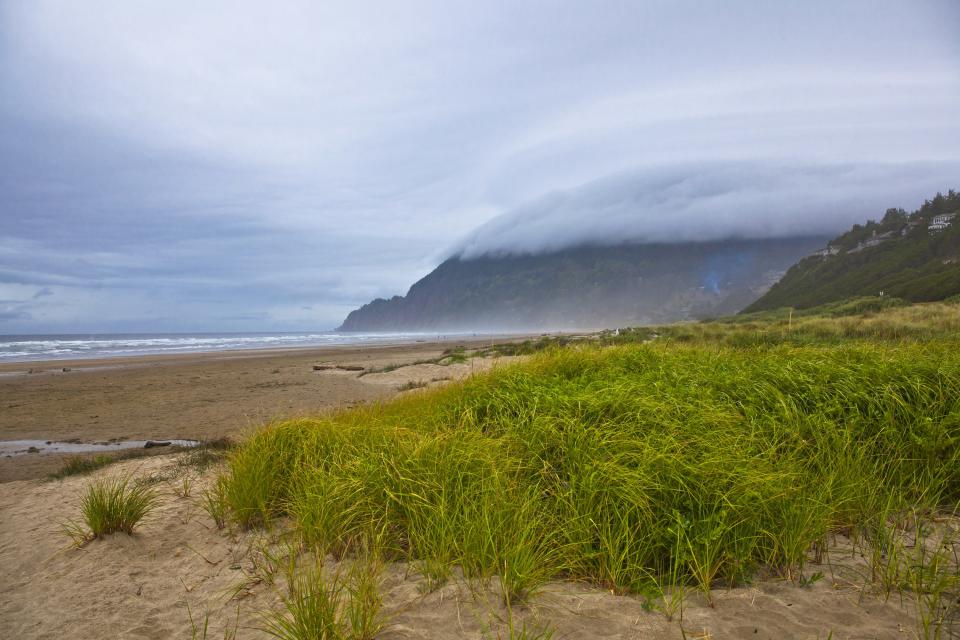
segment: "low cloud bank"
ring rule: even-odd
[[[488,255],[538,254],[576,246],[709,241],[732,238],[751,239],[837,234],[857,222],[881,217],[887,207],[915,208],[936,192],[959,186],[960,165],[944,163],[812,165],[758,163],[690,164],[686,165],[633,171],[602,178],[573,189],[550,193],[486,222],[457,244],[447,253],[467,259]]]

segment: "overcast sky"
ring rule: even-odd
[[[325,329],[337,325],[349,310],[375,297],[401,294],[447,255],[550,250],[583,241],[658,241],[834,232],[898,205],[911,210],[936,191],[960,186],[960,2],[882,2],[463,2],[153,2],[0,0],[0,332]]]

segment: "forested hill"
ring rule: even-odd
[[[901,209],[888,209],[880,222],[870,220],[864,225],[856,225],[849,231],[829,242],[825,250],[797,262],[768,292],[746,308],[744,313],[784,307],[806,308],[853,297],[883,294],[915,302],[940,300],[960,293],[960,194],[952,190],[945,195],[939,193],[916,211],[909,213]],[[944,222],[942,217],[955,213],[954,217]]]
[[[795,261],[822,246],[827,237],[797,237],[778,239],[576,248],[543,254],[516,256],[488,256],[466,260],[451,257],[410,288],[406,296],[378,299],[350,313],[341,326],[341,331],[476,331],[598,328],[669,322],[735,313],[758,297]]]

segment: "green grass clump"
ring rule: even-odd
[[[75,475],[84,475],[118,462],[142,457],[153,454],[148,451],[140,449],[133,449],[116,453],[104,454],[98,454],[90,456],[77,455],[68,457],[59,470],[47,476],[51,479],[61,479]]]
[[[57,472],[50,474],[50,479],[61,479],[73,475],[85,474],[104,467],[115,462],[115,457],[107,454],[98,454],[90,457],[74,456],[67,458],[63,465]]]
[[[682,341],[668,337],[648,344],[584,345],[539,350],[523,363],[378,406],[358,408],[327,417],[278,423],[258,432],[231,454],[223,484],[223,497],[236,523],[252,526],[290,515],[307,544],[340,557],[378,534],[386,556],[410,561],[434,584],[441,584],[455,565],[469,578],[497,577],[507,604],[527,599],[549,580],[563,577],[588,580],[616,591],[663,595],[664,603],[687,587],[701,589],[708,599],[714,586],[740,584],[761,568],[801,581],[810,552],[824,548],[829,535],[842,531],[861,543],[869,542],[880,520],[905,504],[936,510],[960,501],[960,340],[895,342],[860,340],[818,344]]]
[[[207,513],[214,522],[217,528],[222,530],[226,527],[228,520],[228,507],[225,496],[224,487],[224,481],[223,477],[218,477],[210,488],[204,490],[202,496],[202,506]]]
[[[180,446],[161,449],[130,449],[104,454],[69,456],[56,472],[49,474],[49,479],[61,479],[74,475],[86,474],[118,462],[150,456],[168,454],[175,451],[184,451]],[[200,472],[222,459],[232,444],[226,437],[213,440],[205,441],[187,449],[185,454],[178,460],[174,475],[180,475],[188,468]]]
[[[372,640],[382,628],[380,610],[382,602],[379,591],[381,565],[374,557],[367,555],[356,560],[346,572],[326,570],[319,558],[305,568],[290,567],[287,576],[288,593],[282,598],[283,609],[267,613],[264,617],[262,629],[270,635],[281,640]]]
[[[549,349],[564,346],[569,343],[569,339],[565,337],[543,336],[536,340],[526,340],[519,342],[512,342],[496,344],[479,352],[483,355],[516,356],[531,355]]]
[[[81,499],[81,514],[91,536],[95,538],[118,532],[132,533],[134,529],[148,513],[154,509],[157,503],[157,495],[153,490],[130,482],[129,478],[110,478],[95,480],[88,485]]]

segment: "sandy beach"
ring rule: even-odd
[[[187,637],[262,638],[263,613],[277,608],[286,587],[282,569],[287,525],[267,530],[218,530],[203,508],[203,489],[213,483],[218,467],[197,470],[181,463],[188,454],[160,450],[158,455],[125,461],[85,476],[38,481],[62,463],[63,456],[32,454],[0,459],[0,562],[10,570],[0,590],[0,638],[58,638],[77,633],[96,638],[156,638]],[[385,399],[412,387],[436,385],[515,360],[511,358],[472,358],[463,363],[432,363],[454,344],[426,343],[414,345],[243,353],[6,365],[0,368],[2,439],[78,439],[89,442],[113,439],[188,438],[205,440],[234,436],[267,421]],[[413,565],[388,562],[380,577],[384,621],[383,638],[512,638],[510,624],[553,629],[557,638],[909,638],[915,631],[915,604],[864,586],[868,561],[842,536],[835,536],[822,564],[810,563],[807,574],[823,577],[807,585],[768,575],[745,587],[717,589],[712,605],[693,589],[684,594],[684,607],[671,618],[664,614],[666,602],[653,602],[641,594],[624,595],[576,581],[552,582],[528,604],[507,611],[494,580],[482,585],[456,578],[432,591]],[[133,535],[115,534],[75,549],[60,527],[78,516],[82,490],[92,478],[122,476],[148,480],[160,494],[160,504]],[[471,348],[490,342],[462,343]]]
[[[359,376],[367,370],[439,358],[445,349],[460,345],[475,347],[491,344],[489,338],[483,340],[285,350],[260,350],[88,360],[45,361],[0,364],[0,440],[21,440],[101,442],[116,439],[143,440],[187,439],[208,440],[240,435],[243,431],[274,420],[312,414],[387,398],[407,383],[459,377],[489,364],[479,360],[445,366],[422,364],[389,372]],[[0,482],[44,477],[63,463],[64,456],[31,454],[0,458]]]

